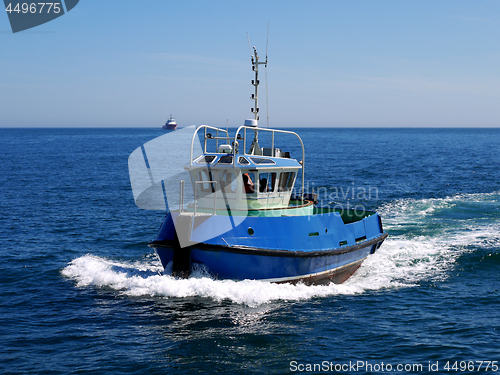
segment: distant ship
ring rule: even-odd
[[[170,117],[162,128],[166,130],[174,130],[177,128],[177,124],[175,118],[171,117],[173,116],[171,114]]]

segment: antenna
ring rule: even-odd
[[[250,82],[254,87],[254,94],[252,94],[250,99],[254,101],[254,108],[251,108],[251,112],[255,115],[255,120],[249,120],[250,123],[256,128],[254,132],[254,139],[251,146],[250,150],[250,154],[255,155],[262,155],[262,152],[259,146],[258,141],[258,130],[257,130],[259,118],[258,95],[258,87],[259,83],[258,72],[259,65],[265,64],[266,68],[266,78],[267,76],[267,54],[265,62],[259,62],[259,57],[256,48],[251,46],[249,37],[247,32],[247,36],[252,54],[251,60],[252,62],[252,69],[255,75],[255,79]],[[266,80],[266,93],[267,91],[267,78]]]
[[[267,66],[267,59],[268,55],[269,35],[269,19],[268,22],[267,36],[266,51],[266,68]]]
[[[247,36],[250,52],[252,57],[252,61],[253,61],[253,57],[251,45],[249,37],[249,35],[247,32]]]
[[[268,56],[269,34],[269,19],[268,21],[267,39],[266,48],[266,53],[265,72],[266,92],[266,116],[267,120],[266,125],[268,129],[269,127],[269,120],[268,101],[268,88],[267,69]]]
[[[267,121],[266,125],[268,129],[269,127],[269,119],[268,102],[268,87],[267,70],[267,66],[266,64],[265,73],[266,91],[266,113]],[[266,60],[267,62],[267,57]]]

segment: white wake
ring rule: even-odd
[[[396,234],[389,236],[377,253],[369,257],[352,277],[341,285],[309,286],[304,285],[278,284],[251,280],[237,281],[211,279],[203,269],[196,269],[189,279],[179,279],[160,274],[162,270],[159,262],[155,259],[139,262],[124,262],[88,254],[73,260],[62,270],[62,274],[76,281],[78,287],[96,286],[110,288],[129,296],[152,296],[162,298],[174,298],[205,297],[218,301],[227,300],[252,307],[281,300],[288,301],[296,301],[329,296],[358,294],[378,290],[417,286],[421,281],[439,281],[447,277],[457,258],[467,250],[467,246],[480,243],[496,247],[500,246],[500,220],[484,222],[480,221],[465,228],[465,221],[451,228],[446,226],[427,235],[397,234],[398,229],[407,224],[419,226],[429,223],[429,215],[436,211],[464,201],[488,200],[495,205],[497,196],[488,197],[472,195],[430,200],[399,200],[386,205],[380,210],[384,218],[384,228],[390,232],[394,230]]]

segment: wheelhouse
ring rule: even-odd
[[[269,210],[289,207],[294,186],[299,172],[303,174],[304,150],[302,141],[296,133],[287,131],[262,129],[246,125],[239,128],[234,137],[230,137],[226,130],[203,125],[193,134],[190,163],[185,168],[189,171],[197,209],[204,210],[228,210],[230,214],[238,214],[232,211]],[[290,154],[274,147],[275,133],[281,133],[294,135],[299,139],[302,146],[303,157],[301,162],[290,158]],[[271,147],[267,148],[260,147],[258,143],[258,133],[263,131],[270,132],[271,138]],[[203,154],[193,157],[193,145],[197,138],[199,131],[203,131]],[[215,151],[209,152],[209,142],[213,143]],[[253,137],[252,143],[247,142],[248,136]],[[302,201],[293,205],[303,205]],[[249,151],[245,151],[249,143]]]

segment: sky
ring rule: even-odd
[[[292,0],[240,1],[80,0],[77,6],[65,15],[43,25],[17,33],[12,33],[6,12],[0,11],[0,127],[161,127],[172,113],[180,127],[203,124],[236,127],[252,116],[250,96],[253,92],[250,53],[247,34],[261,57],[265,58],[269,23],[268,68],[260,67],[260,125],[265,125],[268,114],[270,127],[500,127],[500,1],[340,1]]]

